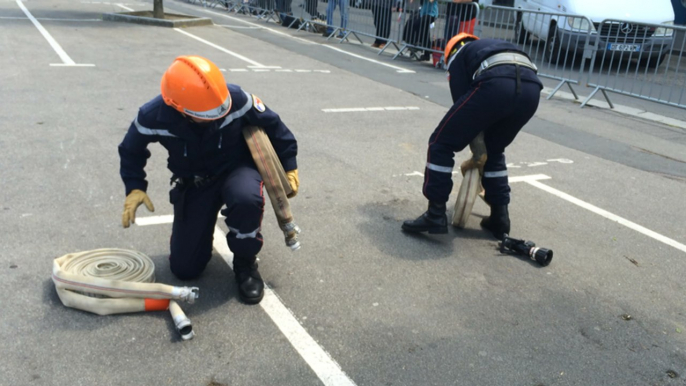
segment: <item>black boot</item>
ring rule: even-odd
[[[255,263],[246,267],[234,266],[234,271],[236,280],[238,287],[239,296],[242,301],[247,304],[256,304],[260,302],[264,295],[264,283],[258,271],[258,267],[257,263]]]
[[[510,234],[510,220],[507,205],[493,206],[492,204],[491,209],[491,215],[488,217],[483,219],[480,224],[483,228],[489,231],[499,240],[503,240],[505,234]]]
[[[403,223],[402,228],[405,231],[414,233],[425,232],[432,234],[444,234],[448,232],[447,225],[446,204],[433,202],[430,201],[427,211],[415,220],[408,220]]]

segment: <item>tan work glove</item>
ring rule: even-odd
[[[125,200],[124,211],[122,217],[122,224],[124,228],[128,228],[131,223],[135,223],[135,219],[136,211],[139,206],[144,203],[149,211],[154,212],[154,207],[151,201],[146,193],[143,190],[133,189],[127,196]]]
[[[472,157],[462,163],[460,167],[463,177],[468,170],[475,168],[479,168],[479,174],[483,177],[483,169],[487,158],[487,154],[483,154],[477,162],[473,157]]]
[[[297,169],[286,172],[288,181],[290,186],[292,190],[291,194],[287,195],[288,198],[292,198],[296,196],[298,192],[299,184],[298,170]]]

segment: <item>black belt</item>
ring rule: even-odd
[[[183,220],[185,216],[184,209],[185,205],[186,193],[189,188],[194,187],[198,189],[208,186],[214,182],[227,174],[227,172],[224,172],[211,176],[178,177],[174,175],[171,178],[170,185],[175,185],[174,189],[178,189],[178,195],[176,202],[173,203],[174,206],[178,206],[178,210],[179,220]]]
[[[175,184],[181,188],[185,188],[192,187],[201,188],[209,185],[224,176],[226,174],[225,172],[210,176],[202,176],[184,177],[172,176],[170,184]]]

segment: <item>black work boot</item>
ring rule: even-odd
[[[491,213],[489,217],[482,219],[481,224],[480,222],[481,227],[489,231],[499,240],[503,240],[505,234],[510,234],[510,220],[507,205],[493,206],[492,204],[491,209]]]
[[[255,263],[246,267],[234,265],[234,271],[236,280],[238,287],[239,296],[242,301],[247,304],[256,304],[260,302],[264,295],[264,283],[258,271],[258,267],[257,263]]]
[[[414,233],[427,232],[431,234],[444,234],[448,232],[447,225],[446,204],[433,202],[430,201],[427,211],[415,220],[408,220],[403,223],[402,228],[405,231]]]

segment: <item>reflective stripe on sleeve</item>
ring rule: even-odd
[[[253,103],[251,95],[244,91],[243,91],[247,98],[245,105],[238,110],[231,113],[226,116],[220,126],[220,130],[221,129],[227,126],[234,120],[241,117],[247,113],[252,107]]]
[[[508,175],[507,170],[502,170],[504,171],[494,171],[484,172],[484,178],[490,178],[507,177]]]
[[[441,166],[429,163],[426,164],[427,169],[439,172],[446,173],[452,173],[453,169],[452,167]]]
[[[133,124],[137,127],[138,132],[144,135],[158,135],[162,136],[177,137],[168,131],[167,130],[155,129],[151,129],[146,127],[142,125],[138,122],[138,118],[137,116]]]

